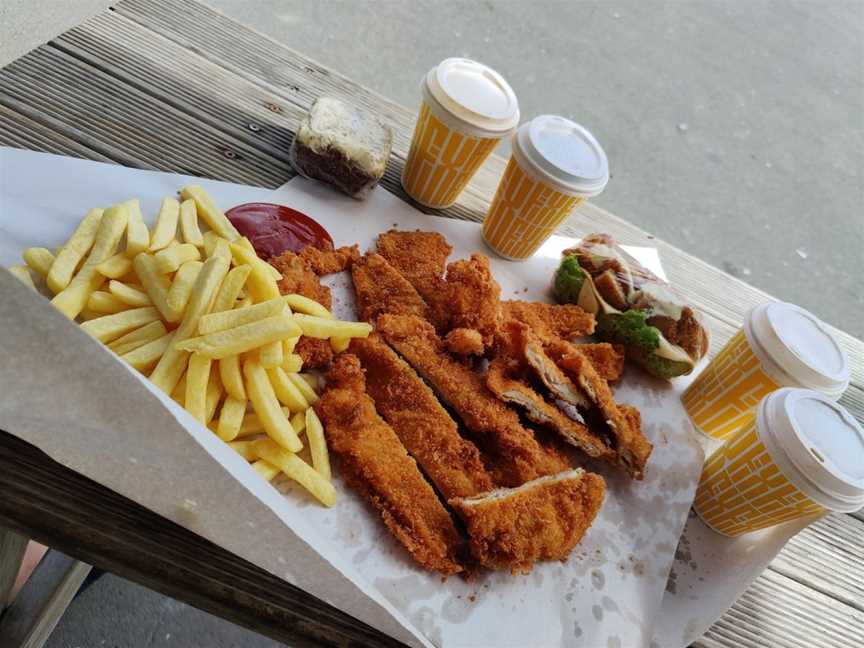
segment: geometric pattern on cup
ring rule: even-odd
[[[486,242],[498,252],[510,258],[523,259],[530,257],[554,232],[584,198],[561,193],[543,183],[528,176],[511,156],[483,224],[482,232]]]
[[[758,439],[755,418],[730,437],[725,444],[711,455],[704,467],[693,506],[705,522],[722,533],[733,536],[757,530],[816,513],[823,513],[825,509],[813,501],[789,482],[774,463],[764,444]]]
[[[445,207],[453,204],[479,167],[497,145],[499,139],[473,137],[453,130],[433,115],[428,105],[424,101],[419,114],[402,177],[403,187],[408,194],[420,203],[432,207]]]
[[[717,439],[723,440],[748,423],[755,415],[755,409],[763,398],[781,386],[762,370],[760,362],[751,349],[742,330],[735,334],[705,369],[684,392],[682,402],[693,422],[702,432]]]

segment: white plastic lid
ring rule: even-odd
[[[802,308],[788,303],[779,302],[760,305],[749,311],[745,331],[766,371],[781,384],[814,389],[835,399],[839,398],[848,386],[851,376],[851,367],[847,356],[823,323],[811,313]]]
[[[481,63],[463,58],[448,58],[430,70],[422,84],[424,99],[430,104],[437,116],[454,128],[475,136],[493,138],[506,136],[518,125],[520,114],[516,95],[505,79],[493,69]]]
[[[759,434],[781,471],[796,487],[822,506],[831,510],[846,512],[857,510],[864,505],[864,430],[844,408],[824,395],[811,390],[785,388],[768,395],[759,405]]]
[[[608,161],[605,152],[591,133],[580,125],[563,117],[551,115],[541,115],[522,125],[513,138],[513,151],[520,166],[528,173],[566,194],[588,197],[597,195],[603,191],[609,179]]]

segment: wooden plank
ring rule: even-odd
[[[21,567],[28,542],[28,538],[0,525],[0,615],[10,602],[11,594]]]
[[[861,540],[864,535],[864,523],[848,515],[830,515],[814,523],[802,531],[791,540],[769,567],[775,571],[858,610],[864,613],[864,580],[861,575],[864,562],[864,545]]]
[[[864,616],[861,612],[771,570],[767,570],[719,621],[701,638],[692,645],[701,648],[752,646],[761,648],[765,646],[791,648],[858,648],[864,641]]]
[[[15,646],[19,648],[42,648],[71,602],[76,593],[91,569],[90,565],[78,561],[52,549],[43,559],[13,603],[7,610],[0,622],[0,646]]]
[[[155,101],[137,89],[121,83],[75,58],[53,47],[42,47],[4,68],[0,74],[0,91],[4,96],[2,102],[34,120],[44,122],[45,116],[42,106],[51,106],[51,127],[116,160],[120,151],[128,151],[147,167],[258,185],[263,179],[271,186],[277,186],[292,175],[288,164],[254,149],[174,108]]]
[[[389,647],[402,645],[359,621],[248,562],[53,461],[36,448],[7,433],[0,431],[0,524],[57,549],[69,555],[298,648],[334,644]],[[94,520],[110,520],[110,524],[93,524]]]
[[[0,103],[0,139],[5,145],[20,148],[106,162],[110,162],[110,159],[70,138],[65,137]]]

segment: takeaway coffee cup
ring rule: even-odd
[[[821,321],[806,310],[788,303],[771,303],[758,306],[749,311],[742,327],[687,389],[682,396],[682,401],[694,424],[707,435],[722,440],[754,416],[756,406],[763,397],[782,387],[811,388],[837,401],[849,383],[851,371],[848,358],[836,340]]]
[[[521,126],[512,138],[512,154],[483,224],[482,235],[488,246],[500,256],[513,260],[523,260],[529,258],[570,214],[575,207],[587,199],[602,192],[608,181],[609,175],[607,158],[601,146],[587,129],[565,118],[551,115],[542,115]]]
[[[713,453],[706,462],[694,502],[694,509],[706,524],[722,534],[736,536],[799,518],[829,512],[852,512],[864,506],[864,430],[844,408],[823,394],[811,390],[784,388],[770,394],[760,402],[755,416],[729,435],[724,445]]]
[[[448,58],[431,69],[421,82],[422,103],[402,177],[403,188],[417,202],[433,208],[443,208],[453,204],[476,171],[502,138],[511,134],[517,126],[520,115],[515,93],[502,76],[482,63],[462,58]]]

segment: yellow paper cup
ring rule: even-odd
[[[729,436],[725,444],[711,455],[705,465],[694,502],[694,510],[707,525],[724,535],[737,536],[799,518],[817,515],[828,511],[847,512],[858,510],[864,503],[864,430],[845,409],[825,396],[811,390],[784,388],[773,393],[761,401],[754,416]]]
[[[705,369],[684,392],[682,401],[693,423],[704,433],[721,441],[750,421],[760,400],[781,387],[794,387],[812,389],[837,400],[848,385],[851,371],[847,356],[822,322],[806,310],[785,302],[759,305],[747,314],[742,330],[736,333]]]
[[[604,151],[591,133],[579,125],[562,117],[542,115],[521,126],[512,139],[512,154],[483,224],[482,233],[485,242],[496,254],[511,260],[523,260],[532,256],[574,209],[587,198],[601,193],[609,179],[608,162]]]
[[[519,120],[519,109],[515,94],[504,78],[486,65],[466,59],[452,58],[441,62],[426,75],[421,84],[423,100],[402,176],[403,189],[417,202],[433,208],[443,208],[453,204],[476,171],[502,138],[513,132]]]

